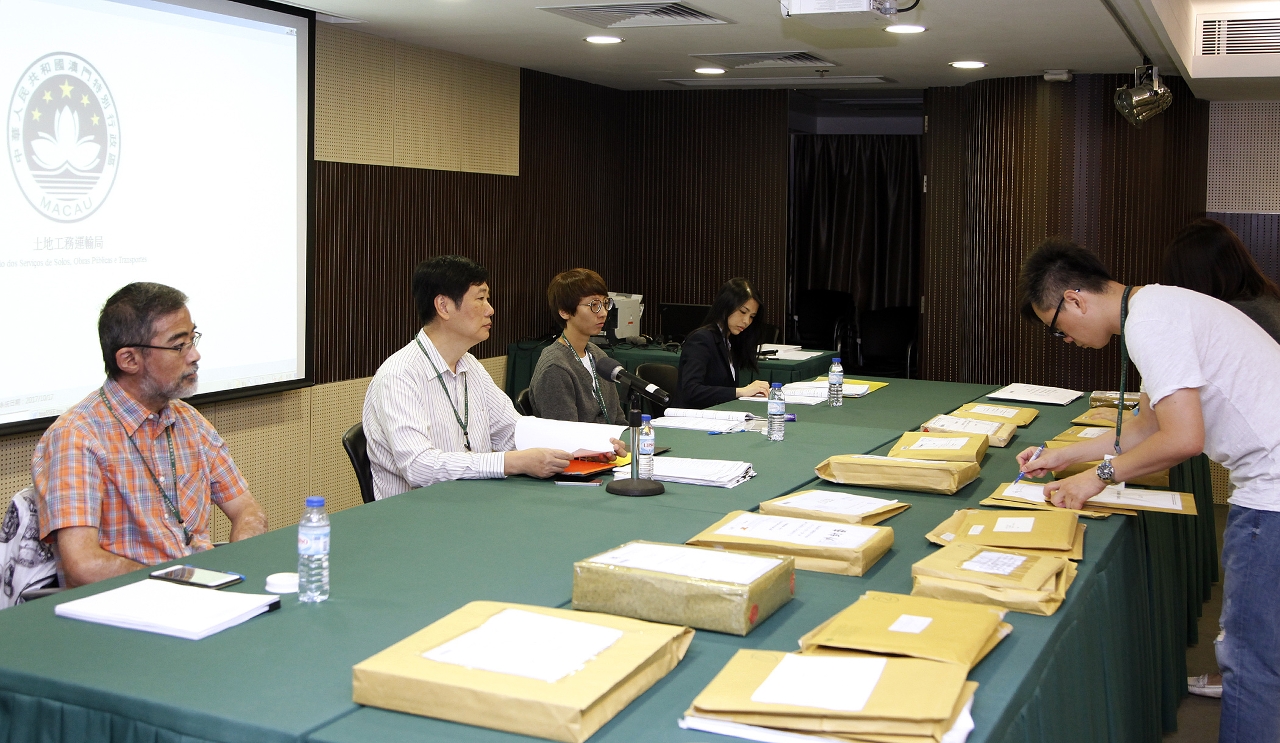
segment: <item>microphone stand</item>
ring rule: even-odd
[[[608,493],[622,496],[641,497],[658,495],[666,492],[663,484],[655,480],[640,479],[638,470],[639,448],[638,440],[641,423],[640,395],[637,390],[626,384],[629,401],[629,421],[631,434],[630,438],[632,453],[630,478],[622,479],[614,478],[605,488]]]

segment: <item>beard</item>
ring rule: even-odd
[[[190,370],[176,381],[168,384],[160,382],[149,376],[142,382],[146,394],[167,400],[179,399],[189,397],[196,393],[198,386],[198,363],[191,365]]]

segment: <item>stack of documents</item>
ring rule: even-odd
[[[759,348],[759,352],[765,352],[772,351],[776,352],[791,351],[798,351],[802,349],[802,345],[784,344],[760,344]]]
[[[1016,550],[1021,553],[1044,555],[1074,560],[1083,560],[1085,526],[1078,523],[1078,513],[1064,509],[1037,510],[1032,516],[1025,511],[987,511],[976,509],[960,509],[925,535],[928,541],[943,546],[954,543],[968,543]]]
[[[785,395],[820,396],[825,399],[829,393],[829,384],[826,379],[818,381],[795,382],[784,384],[782,388]],[[860,397],[869,393],[872,389],[868,383],[852,382],[844,382],[842,386],[844,397]]]
[[[755,476],[751,463],[738,461],[685,458],[664,456],[654,458],[653,478],[658,481],[727,488],[731,488]],[[614,471],[614,479],[625,479],[630,477],[630,467],[620,467]]]
[[[356,703],[570,743],[581,743],[676,666],[684,656],[694,633],[692,629],[603,614],[481,601],[468,604],[409,637],[356,665],[353,670],[353,698]]]
[[[891,457],[872,455],[838,455],[826,459],[815,468],[816,474],[825,480],[842,484],[871,486],[901,490],[953,494],[976,478],[980,472],[979,464],[972,462],[933,461],[920,459]]]
[[[868,525],[876,524],[909,508],[910,503],[849,493],[821,490],[807,490],[762,502],[757,510],[762,514],[794,517]]]
[[[1083,510],[1072,510],[1075,514],[1096,518],[1105,517],[1111,514],[1135,515],[1137,511],[1152,511],[1194,515],[1198,514],[1193,494],[1172,491],[1139,489],[1118,484],[1106,487],[1103,491],[1086,502]],[[1021,482],[1001,484],[989,498],[982,501],[982,505],[996,505],[1039,510],[1070,510],[1057,508],[1046,501],[1043,484]]]
[[[1112,429],[1116,427],[1117,411],[1116,407],[1093,407],[1071,420],[1071,422],[1078,425],[1107,427]],[[1124,414],[1124,423],[1129,423],[1135,416],[1134,411],[1126,410]]]
[[[745,636],[794,596],[794,561],[792,557],[750,555],[708,548],[634,541],[574,564],[573,609],[583,611],[594,611]]]
[[[1012,424],[1016,427],[1028,426],[1040,413],[1037,409],[986,403],[968,403],[953,411],[950,415],[955,417],[968,418],[993,422]]]
[[[988,398],[1060,405],[1066,405],[1082,396],[1083,392],[1061,388],[1015,383],[988,394]]]
[[[967,670],[972,668],[1012,631],[1012,626],[1002,621],[1007,610],[984,605],[873,591],[868,591],[856,602],[802,637],[800,643],[802,655],[856,652],[904,656],[960,664]]]
[[[562,450],[571,453],[576,459],[604,455],[613,456],[615,451],[610,439],[619,439],[627,426],[598,424],[546,419],[529,416],[520,416],[517,422],[515,434],[515,449],[520,450],[535,448],[549,448]]]
[[[896,743],[937,743],[944,740],[962,743],[974,725],[968,711],[978,684],[965,681],[968,669],[964,665],[912,658],[805,655],[759,650],[739,650],[724,668],[696,698],[680,723],[681,727],[763,741],[892,741]]]
[[[1057,610],[1077,572],[1074,562],[1062,558],[1028,554],[967,543],[952,543],[918,561],[912,566],[913,586],[912,595],[1000,606],[1019,612],[1048,616]]]
[[[664,416],[651,420],[652,425],[657,428],[667,428],[725,433],[744,430],[746,421],[757,417],[749,413],[740,411],[683,409],[679,408],[667,408]]]
[[[823,354],[824,351],[783,350],[782,350],[776,353],[772,358],[780,360],[802,361],[810,359]]]
[[[973,418],[945,415],[938,415],[921,425],[920,431],[930,433],[942,432],[987,435],[989,446],[1002,447],[1007,446],[1016,432],[1016,426],[1011,423],[1003,423]]]
[[[736,551],[794,556],[797,569],[860,576],[891,548],[894,536],[892,527],[855,525],[809,519],[765,515],[735,510],[687,542],[692,545],[714,547]]]
[[[1168,488],[1170,484],[1170,471],[1166,469],[1157,472],[1128,480],[1128,484],[1157,488]],[[1081,472],[1095,470],[1102,460],[1076,463],[1060,470],[1053,471],[1054,479],[1065,479]],[[1060,448],[1071,445],[1070,442],[1051,440],[1046,443],[1046,447],[1051,449]]]
[[[980,463],[989,446],[988,436],[981,434],[957,433],[928,433],[912,431],[904,433],[888,453],[888,457],[942,461]]]
[[[144,579],[121,587],[58,605],[54,609],[56,615],[84,621],[196,640],[201,639],[243,622],[255,616],[279,607],[280,596],[270,595],[226,592],[150,579]]]

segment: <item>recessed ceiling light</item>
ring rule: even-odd
[[[717,67],[701,67],[695,69],[695,72],[699,74],[714,75],[722,74],[727,70]]]
[[[902,24],[898,24],[887,26],[884,30],[891,33],[902,34],[913,34],[925,32],[926,27],[920,25],[910,24]]]
[[[987,63],[978,61],[957,61],[949,63],[951,66],[962,69],[979,69],[985,67]]]
[[[615,44],[623,42],[623,38],[612,36],[590,36],[585,38],[585,41],[595,44]]]

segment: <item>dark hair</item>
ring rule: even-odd
[[[755,321],[741,333],[735,336],[727,333],[727,319],[750,299],[754,299],[758,304],[758,315],[763,312],[764,306],[759,293],[748,279],[739,277],[728,280],[721,288],[704,321],[704,327],[712,327],[729,338],[733,362],[737,368],[758,369],[757,354],[759,343],[759,324]]]
[[[1186,288],[1211,296],[1226,302],[1254,299],[1264,295],[1280,298],[1280,289],[1263,274],[1239,237],[1225,225],[1213,219],[1198,219],[1187,226],[1175,237],[1166,250],[1163,267],[1163,283]]]
[[[488,270],[467,258],[457,255],[444,255],[423,261],[416,268],[411,282],[413,296],[420,323],[425,326],[436,318],[435,299],[442,294],[459,306],[471,287],[487,283],[489,277]]]
[[[181,310],[187,303],[188,297],[179,290],[162,284],[146,282],[136,282],[124,286],[107,299],[101,310],[98,323],[98,331],[106,372],[113,379],[117,379],[122,373],[115,359],[116,354],[120,349],[140,344],[149,344],[154,331],[154,323],[159,318]]]
[[[1053,237],[1042,241],[1022,263],[1017,292],[1020,313],[1027,321],[1040,322],[1034,308],[1044,309],[1054,306],[1066,290],[1084,290],[1101,294],[1113,278],[1096,254],[1065,238]]]
[[[578,306],[584,297],[608,294],[607,287],[602,277],[595,271],[583,268],[574,268],[556,275],[547,288],[547,299],[554,318],[562,328],[567,323],[558,313],[563,310],[571,315],[576,314]]]

